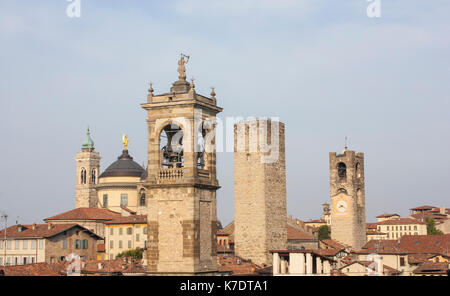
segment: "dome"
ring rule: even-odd
[[[122,155],[118,157],[118,160],[113,163],[101,174],[99,178],[106,177],[141,177],[146,171],[142,166],[135,162],[131,156],[129,155],[128,150],[123,150]]]

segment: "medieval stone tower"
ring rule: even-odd
[[[364,154],[348,150],[346,146],[342,154],[337,155],[335,152],[329,153],[330,173],[330,187],[331,209],[331,238],[359,250],[366,242],[365,213],[365,192],[364,169]]]
[[[271,265],[273,260],[269,250],[287,249],[286,182],[284,128],[284,124],[279,122],[264,120],[257,120],[235,124],[234,138],[234,179],[235,251],[236,255],[260,265],[264,264]]]
[[[78,152],[75,159],[76,161],[76,208],[85,207],[98,207],[98,202],[97,193],[95,188],[98,183],[98,179],[100,167],[100,160],[101,158],[99,153],[94,151],[94,143],[90,136],[90,132],[88,128],[86,138],[82,144],[82,148],[81,152]]]
[[[182,56],[178,63],[179,80],[175,82],[168,93],[154,95],[151,85],[146,103],[141,106],[147,111],[148,135],[148,160],[147,177],[143,184],[147,195],[148,245],[147,243],[148,261],[147,271],[156,274],[211,274],[217,271],[216,238],[217,217],[216,212],[216,190],[220,187],[216,178],[215,129],[215,115],[223,110],[217,106],[214,90],[209,98],[196,93],[194,83],[186,81],[185,65],[190,58]]]

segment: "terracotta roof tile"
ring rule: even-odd
[[[246,275],[255,274],[255,271],[261,268],[261,267],[253,263],[249,260],[245,260],[240,257],[233,255],[227,255],[223,256],[218,256],[218,263],[217,267],[220,272],[230,272],[234,275]]]
[[[290,240],[316,240],[316,238],[312,235],[300,230],[301,229],[299,229],[288,224],[287,227],[287,239]]]
[[[392,214],[382,214],[376,217],[377,218],[388,218],[394,216],[399,216],[398,214],[394,213]]]
[[[402,224],[426,224],[425,222],[410,218],[401,218],[397,219],[391,219],[376,223],[379,225],[386,225],[397,224],[395,225]]]
[[[51,268],[49,264],[45,263],[33,263],[35,264],[20,265],[0,267],[0,271],[7,276],[58,276],[59,274]]]
[[[51,225],[51,228],[49,228],[49,224],[34,224],[32,225],[15,225],[10,227],[6,229],[6,234],[7,238],[46,238],[51,237],[64,231],[66,231],[74,227],[79,227],[79,228],[92,233],[93,232],[77,224],[57,224]],[[4,229],[0,231],[0,237],[4,237],[5,233]]]
[[[417,268],[412,272],[415,274],[439,274],[444,275],[448,273],[450,267],[448,262],[424,262]]]
[[[77,208],[72,210],[44,219],[45,222],[53,220],[109,220],[122,216],[118,213],[114,212],[107,209],[97,208]]]

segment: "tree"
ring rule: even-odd
[[[326,239],[330,239],[329,230],[328,226],[327,225],[323,225],[319,227],[318,234],[318,239],[321,240]]]
[[[136,249],[124,251],[125,252],[120,253],[116,256],[116,260],[117,258],[126,257],[130,257],[136,260],[141,260],[143,256],[143,249],[137,248]]]
[[[427,224],[427,234],[430,235],[442,235],[443,233],[443,232],[435,227],[435,223],[434,219],[430,218],[431,217],[426,217],[425,220]]]

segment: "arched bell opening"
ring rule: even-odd
[[[207,154],[205,150],[205,137],[207,132],[205,128],[204,128],[202,123],[197,132],[197,139],[196,150],[195,150],[197,158],[197,168],[202,169],[206,169],[207,165]]]
[[[183,134],[183,130],[178,125],[174,124],[167,124],[162,130],[160,136],[161,165],[162,168],[184,168],[184,157]]]

